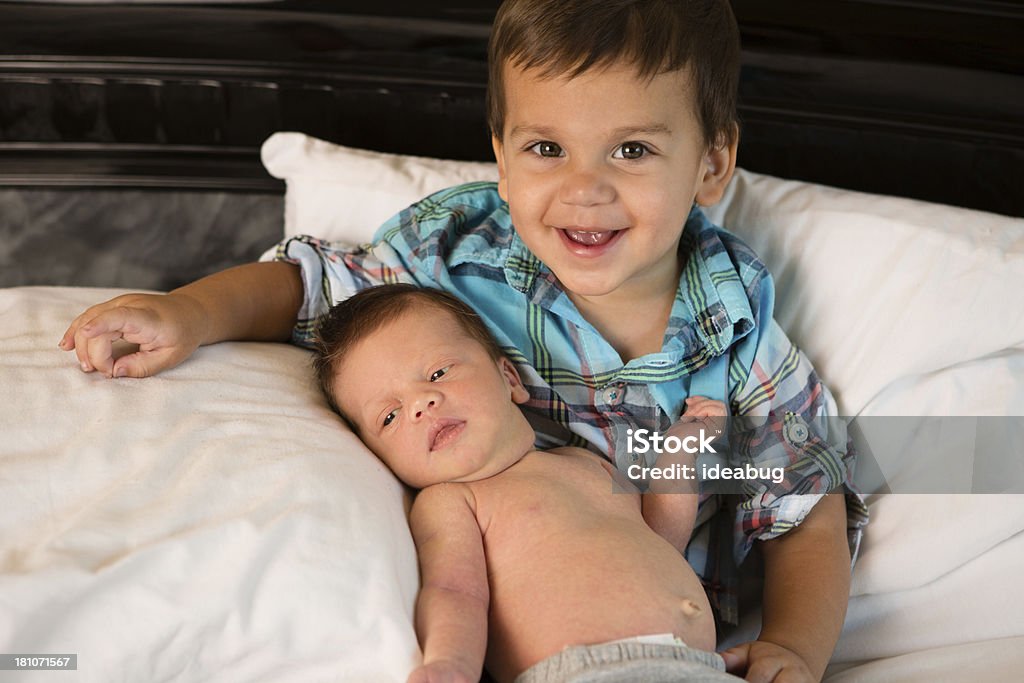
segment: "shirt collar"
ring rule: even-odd
[[[714,357],[719,355],[754,328],[754,316],[744,283],[723,237],[729,234],[711,222],[695,204],[688,218],[680,244],[680,253],[686,256],[666,335],[666,343],[672,338],[679,339],[679,333],[684,326],[690,326]]]
[[[524,293],[529,293],[533,287],[539,272],[543,269],[546,273],[551,273],[544,264],[529,250],[516,231],[510,226],[509,228],[512,234],[504,267],[505,279],[512,288]]]
[[[680,243],[680,255],[686,260],[680,276],[679,285],[666,331],[663,353],[650,356],[675,356],[680,350],[689,355],[693,353],[692,344],[696,342],[705,349],[708,357],[720,355],[733,343],[747,334],[754,326],[754,317],[744,284],[723,238],[725,231],[712,223],[698,207],[694,206],[687,219]],[[504,268],[505,278],[510,286],[526,295],[531,302],[567,319],[579,326],[590,327],[579,313],[552,272],[530,251],[513,228]]]

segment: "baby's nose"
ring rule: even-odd
[[[431,408],[435,406],[436,402],[435,400],[431,399],[424,404],[420,403],[422,407],[415,411],[415,416],[417,419],[422,417],[425,410]]]

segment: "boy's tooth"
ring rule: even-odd
[[[567,230],[566,233],[573,241],[590,246],[603,244],[610,240],[615,231],[602,231],[598,232],[592,231],[577,231]]]

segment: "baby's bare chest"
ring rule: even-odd
[[[579,533],[625,522],[643,524],[638,495],[615,486],[610,465],[582,451],[533,452],[498,476],[474,486],[478,514],[485,539],[513,537],[522,539],[527,532],[546,536]]]

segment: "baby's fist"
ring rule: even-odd
[[[682,439],[687,436],[698,435],[702,429],[707,432],[712,434],[724,432],[727,413],[726,407],[724,403],[704,397],[695,396],[686,399],[683,415],[672,426],[667,433]]]
[[[727,412],[726,407],[724,403],[706,397],[696,396],[687,398],[684,402],[685,406],[683,414],[680,419],[691,418],[704,418],[727,417]]]

